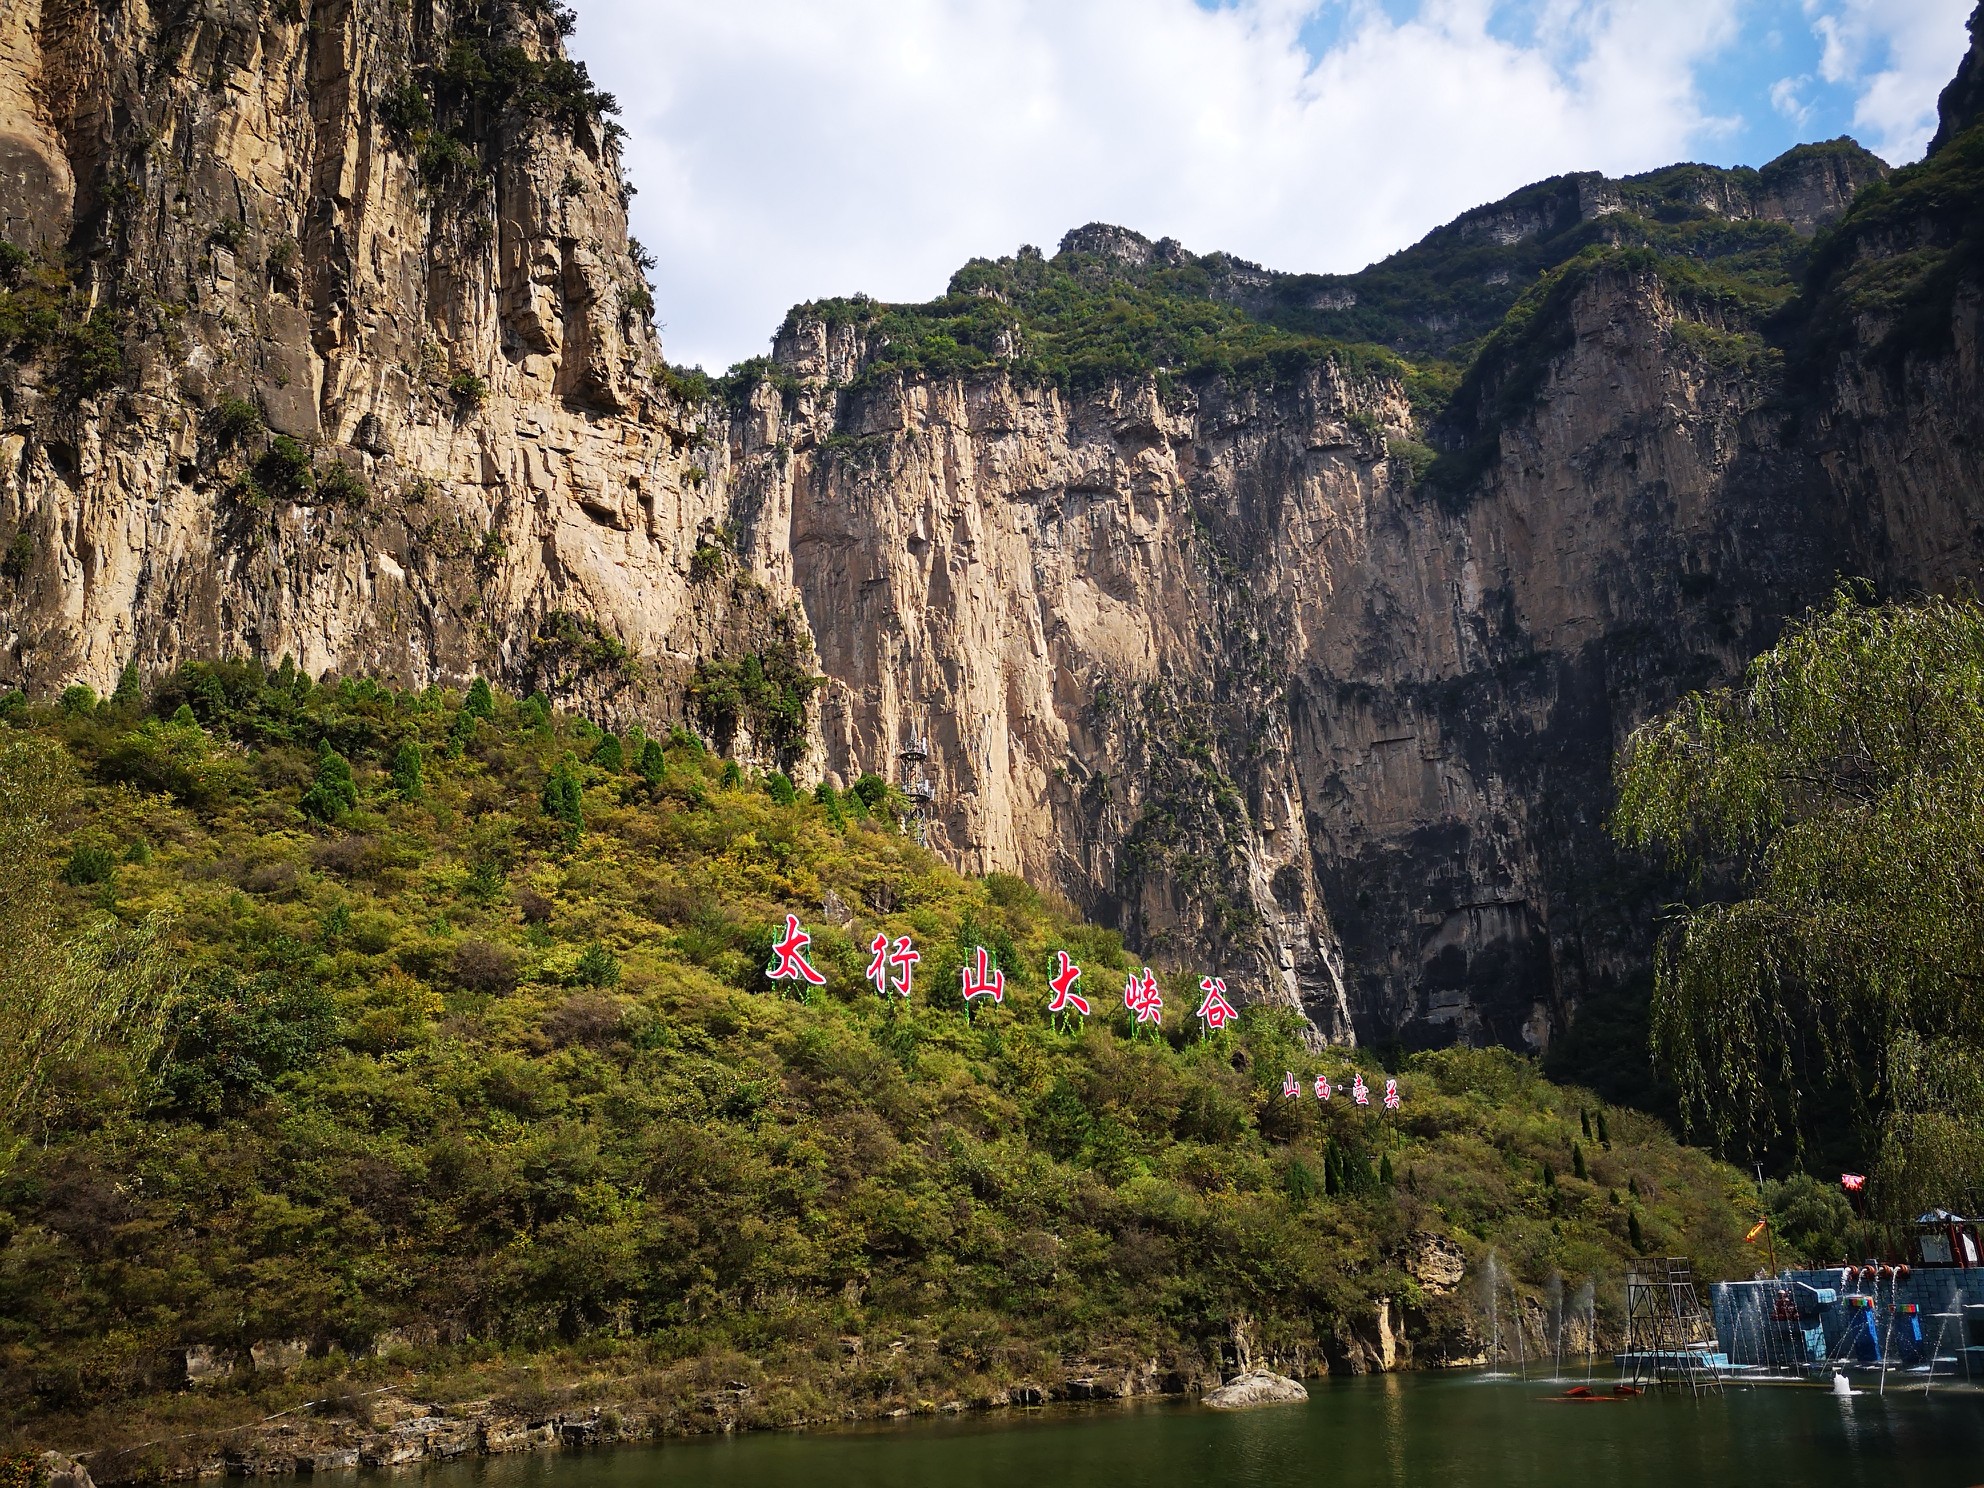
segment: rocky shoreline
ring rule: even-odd
[[[578,1408],[526,1412],[490,1399],[443,1405],[390,1397],[371,1407],[371,1420],[309,1414],[309,1405],[257,1423],[193,1434],[182,1441],[83,1452],[76,1458],[52,1451],[42,1456],[49,1488],[97,1488],[97,1484],[149,1481],[183,1482],[222,1477],[274,1478],[348,1471],[391,1469],[518,1453],[586,1449],[751,1430],[853,1425],[859,1422],[1139,1400],[1199,1398],[1225,1409],[1296,1399],[1305,1392],[1296,1379],[1256,1368],[1223,1385],[1219,1379],[1161,1375],[1153,1368],[1106,1376],[1076,1376],[1051,1385],[1024,1383],[976,1398],[842,1411],[830,1417],[772,1422],[754,1418],[752,1389],[739,1383],[702,1395],[691,1410],[648,1404],[597,1403]]]

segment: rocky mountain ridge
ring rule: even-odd
[[[1974,130],[1960,79],[1931,161],[1893,177],[1850,141],[1803,148],[1758,172],[1686,166],[1622,182],[1567,176],[1476,211],[1361,276],[1288,276],[1104,226],[967,271],[933,307],[826,301],[791,315],[770,358],[713,387],[660,361],[605,103],[563,59],[558,8],[523,2],[101,5],[35,0],[0,22],[0,209],[21,323],[0,376],[0,536],[7,544],[0,679],[45,692],[232,650],[423,684],[488,671],[616,718],[683,716],[742,755],[810,777],[919,769],[931,783],[930,840],[963,868],[1013,870],[1054,886],[1164,964],[1219,969],[1244,995],[1298,1003],[1325,1037],[1547,1045],[1591,999],[1630,1001],[1665,884],[1604,839],[1610,752],[1629,727],[1684,689],[1726,677],[1845,572],[1895,587],[1962,584],[1978,571]]]

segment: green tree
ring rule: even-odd
[[[332,822],[358,804],[358,795],[350,764],[343,756],[325,744],[320,750],[315,780],[298,804],[306,814],[326,823]]]
[[[424,797],[424,762],[422,746],[415,740],[409,739],[401,744],[395,753],[391,765],[391,778],[394,789],[404,800],[417,801]]]
[[[623,773],[625,766],[625,755],[623,746],[619,737],[609,732],[602,737],[592,754],[592,763],[613,774]]]
[[[617,985],[620,981],[621,967],[617,958],[598,941],[593,941],[586,947],[575,968],[574,979],[578,984],[591,987],[607,987]]]
[[[1693,876],[1699,902],[1679,913],[1658,948],[1653,1013],[1654,1049],[1678,1079],[1686,1115],[1725,1142],[1760,1141],[1804,1121],[1800,1091],[1846,1092],[1876,1163],[1875,1203],[1890,1216],[1984,1191],[1984,607],[1963,599],[1873,607],[1844,592],[1796,623],[1750,667],[1741,686],[1690,696],[1631,736],[1619,762],[1615,833],[1627,843],[1662,850]]]
[[[560,823],[567,848],[575,848],[583,836],[584,824],[581,787],[576,771],[576,761],[570,753],[562,755],[547,778],[541,796],[541,803],[546,816]]]
[[[55,849],[56,823],[76,799],[75,771],[67,755],[46,740],[28,736],[0,740],[0,941],[7,949],[0,961],[0,1167],[14,1148],[54,1076],[88,1051],[119,1047],[140,1065],[157,1045],[177,975],[176,963],[164,949],[164,925],[153,919],[131,929],[108,917],[66,930],[48,866]]]
[[[478,717],[466,707],[457,712],[451,724],[445,749],[446,757],[457,760],[475,737]]]
[[[245,977],[229,966],[206,972],[176,1002],[173,1010],[174,1040],[160,1072],[160,1093],[167,1108],[207,1121],[271,1097],[280,1078],[311,1063],[333,1042],[338,1022],[329,995],[310,978],[269,971]]]
[[[840,795],[829,782],[822,780],[816,787],[813,794],[814,801],[825,808],[829,823],[837,829],[844,828],[846,824],[846,816],[842,806]]]
[[[638,758],[637,771],[649,786],[659,786],[667,772],[667,760],[664,748],[658,740],[648,739],[643,745]]]
[[[143,680],[138,663],[134,658],[122,670],[110,701],[117,709],[134,712],[143,705]]]
[[[59,699],[59,707],[65,713],[80,716],[88,716],[97,708],[98,698],[94,690],[86,684],[78,683],[65,688]]]
[[[477,719],[491,719],[494,714],[494,695],[489,683],[481,677],[477,677],[470,686],[463,705],[464,712]]]

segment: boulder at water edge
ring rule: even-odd
[[[1242,1409],[1272,1404],[1304,1402],[1309,1398],[1305,1387],[1294,1379],[1266,1370],[1256,1369],[1243,1374],[1205,1396],[1203,1403],[1217,1409]]]

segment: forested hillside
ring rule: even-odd
[[[0,707],[8,855],[0,932],[50,966],[85,962],[129,1001],[92,1047],[64,1056],[57,1008],[10,963],[0,993],[42,1056],[10,1067],[0,1217],[0,1412],[16,1444],[95,1449],[99,1477],[175,1470],[261,1439],[213,1433],[307,1400],[333,1399],[284,1430],[363,1436],[389,1397],[533,1419],[607,1402],[627,1433],[811,1420],[1027,1398],[1192,1387],[1248,1346],[1293,1368],[1363,1368],[1479,1355],[1480,1264],[1493,1248],[1530,1298],[1556,1273],[1606,1284],[1638,1246],[1693,1251],[1709,1269],[1742,1264],[1743,1181],[1645,1118],[1546,1083],[1508,1052],[1449,1050],[1404,1061],[1398,1117],[1352,1104],[1346,1085],[1389,1077],[1375,1057],[1306,1046],[1290,1010],[1255,1008],[1210,1037],[1192,1017],[1205,967],[1157,966],[1163,1033],[1135,1033],[1120,990],[1139,961],[1015,877],[958,877],[904,833],[901,798],[881,779],[807,795],[715,756],[687,733],[614,732],[487,689],[413,693],[237,664],[185,666],[152,687]],[[803,996],[764,975],[788,912],[803,919],[824,985]],[[883,933],[919,948],[910,997],[882,999],[865,979],[870,940]],[[982,945],[1007,977],[1003,1003],[961,1006],[959,968]],[[1079,963],[1094,1016],[1047,1012],[1055,950]]]

